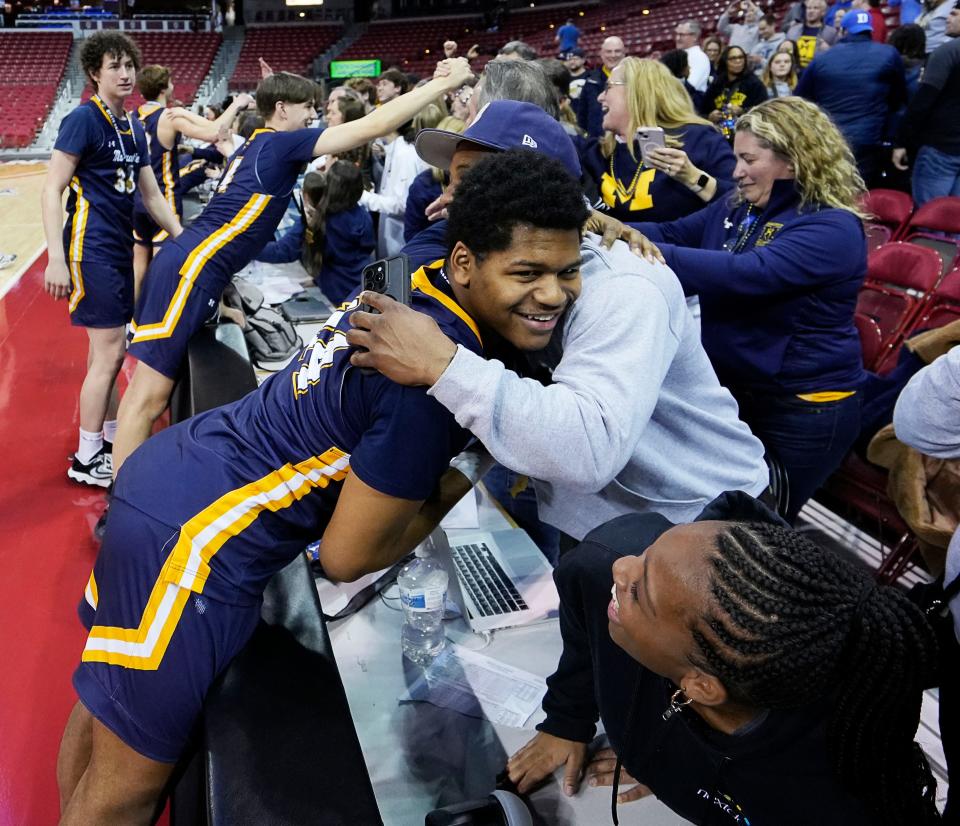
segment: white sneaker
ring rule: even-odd
[[[82,463],[75,455],[70,468],[66,471],[69,478],[79,483],[107,488],[111,484],[113,475],[112,470],[112,455],[101,450],[93,458],[89,464]]]

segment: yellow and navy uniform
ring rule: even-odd
[[[410,500],[426,499],[453,458],[471,438],[425,389],[402,387],[377,374],[367,375],[350,365],[345,334],[358,301],[343,304],[299,358],[240,401],[199,415],[154,435],[127,460],[117,480],[102,547],[79,611],[90,633],[73,681],[85,706],[135,750],[155,760],[176,761],[212,681],[249,637],[258,616],[261,595],[269,579],[322,534],[334,511],[344,478],[351,472],[382,494]],[[439,265],[415,273],[412,306],[434,318],[449,337],[475,352],[481,352],[480,334],[473,320],[454,302]]]
[[[167,242],[151,264],[148,277],[135,312],[130,354],[171,379],[176,377],[190,338],[216,310],[223,289],[235,273],[247,265],[274,235],[304,164],[312,158],[313,148],[322,130],[308,129],[285,132],[259,128],[231,158],[216,187],[215,194],[200,216],[175,239]]]
[[[116,118],[95,95],[70,112],[62,121],[54,148],[79,159],[70,182],[63,238],[65,255],[70,269],[73,287],[69,302],[72,324],[90,327],[112,327],[125,325],[132,315],[132,221],[134,198],[140,169],[148,164],[148,150],[144,131],[135,118]]]
[[[580,153],[581,164],[590,185],[591,197],[596,196],[594,208],[607,213],[624,222],[675,220],[703,208],[704,202],[686,185],[664,173],[643,164],[639,144],[635,140],[632,155],[626,143],[617,141],[612,156],[604,156],[599,139],[592,139],[584,144]],[[692,164],[705,171],[717,180],[717,195],[723,194],[732,189],[735,158],[729,144],[717,130],[710,126],[691,123],[681,130],[671,130],[669,134],[682,141],[682,148],[690,158]]]
[[[179,145],[181,136],[179,132],[175,132],[173,146],[169,149],[165,148],[158,138],[157,131],[160,118],[165,110],[165,106],[154,101],[148,101],[139,108],[137,114],[146,134],[149,151],[150,163],[162,194],[170,208],[178,217],[182,217],[182,198],[178,160]],[[153,220],[144,206],[139,191],[135,193],[134,216],[134,241],[146,245],[161,244],[169,236]]]

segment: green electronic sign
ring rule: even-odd
[[[381,75],[381,61],[377,59],[369,59],[367,60],[335,60],[330,62],[329,71],[331,79],[338,79],[354,77],[375,77]]]

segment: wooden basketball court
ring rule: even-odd
[[[40,195],[47,168],[47,162],[13,162],[0,164],[0,253],[17,255],[16,261],[8,267],[0,270],[0,296],[6,293],[42,252],[45,244],[41,218]]]

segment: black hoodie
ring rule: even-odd
[[[561,629],[564,645],[558,670],[550,677],[543,706],[548,718],[537,729],[564,738],[584,742],[592,740],[598,715],[627,772],[649,787],[671,809],[696,824],[760,826],[861,826],[875,822],[862,802],[843,789],[835,775],[825,736],[827,710],[823,704],[785,711],[767,711],[736,733],[727,735],[710,728],[696,713],[688,709],[662,720],[675,685],[642,667],[609,638],[606,614],[612,582],[611,566],[618,557],[641,553],[672,524],[657,514],[630,514],[614,520],[592,531],[577,549],[563,557],[555,575],[561,598]],[[785,523],[756,500],[742,493],[726,493],[709,505],[698,519]],[[632,703],[635,711],[628,724]]]

